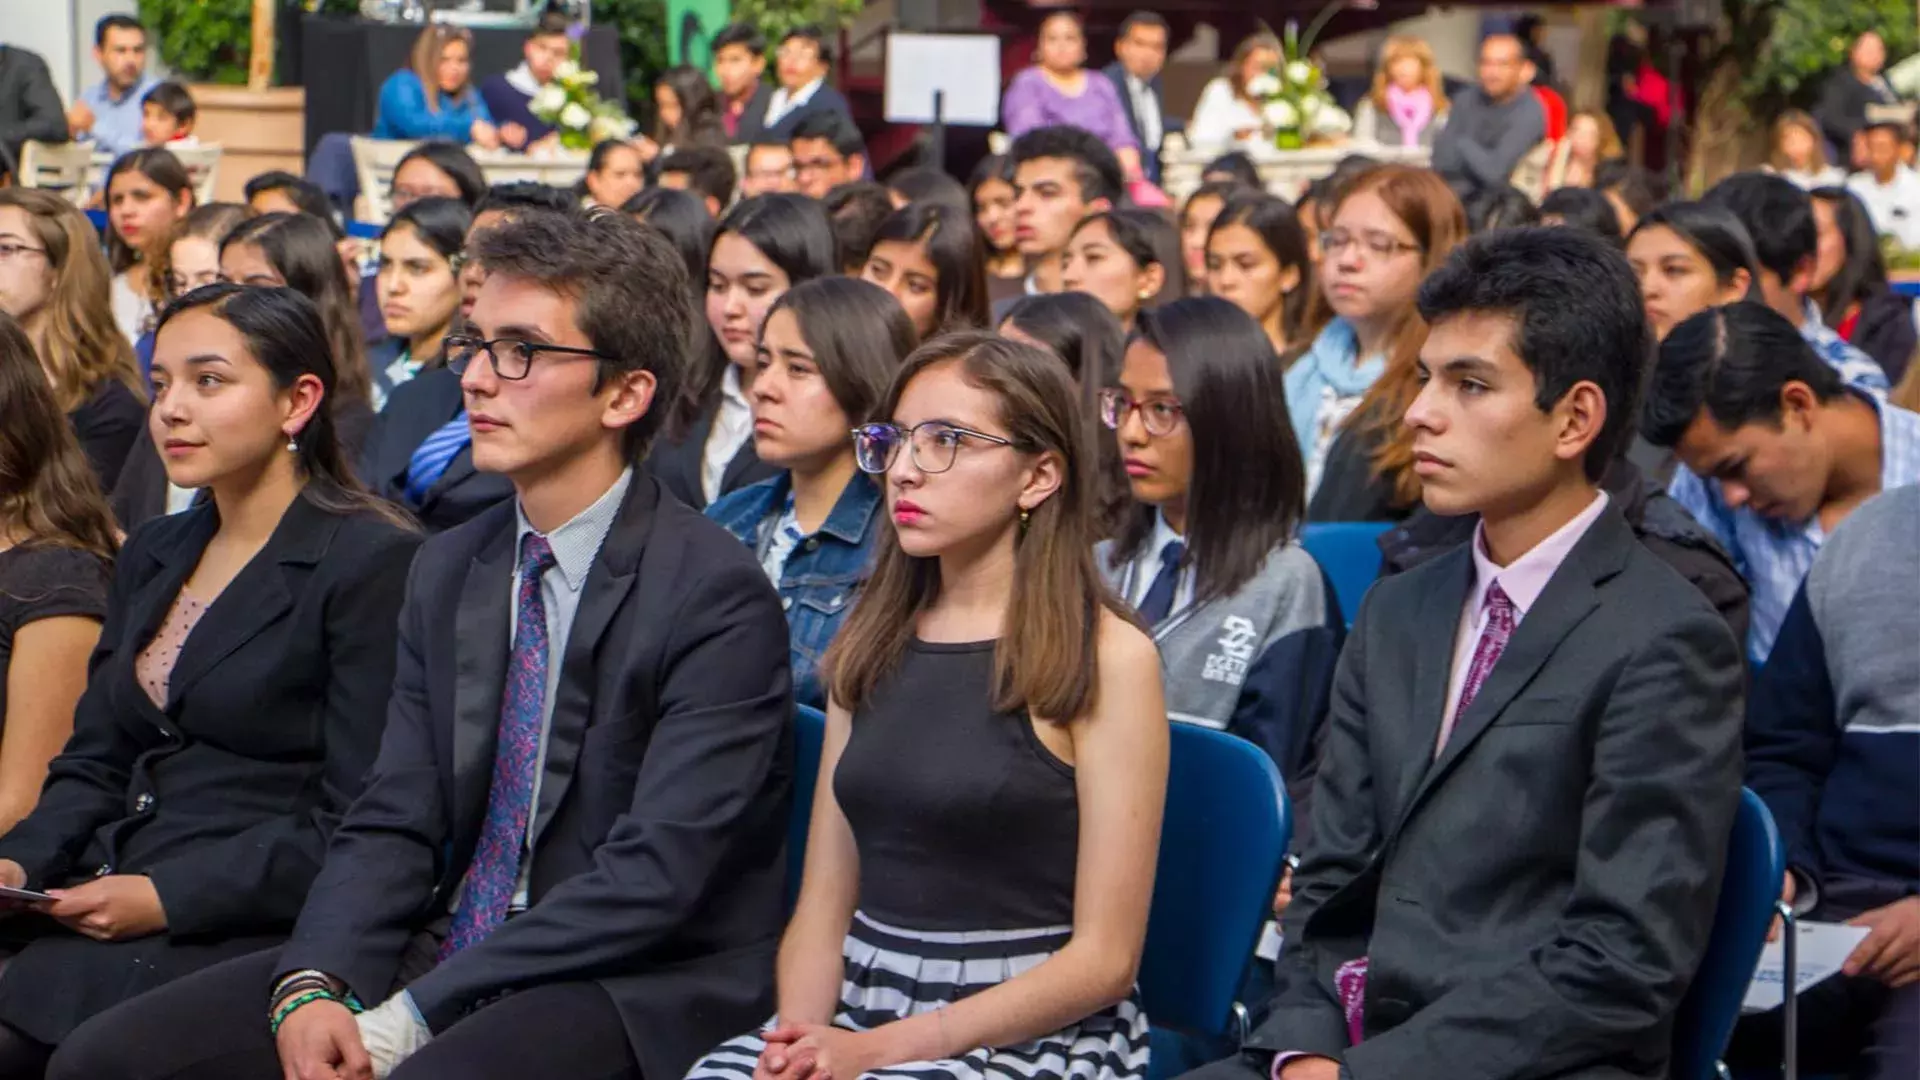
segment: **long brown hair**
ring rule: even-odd
[[[0,416],[7,418],[0,425],[0,534],[10,534],[17,543],[67,546],[87,551],[110,563],[118,548],[116,525],[89,464],[46,379],[29,338],[17,321],[0,311]]]
[[[40,320],[39,359],[51,383],[55,402],[62,413],[73,411],[108,380],[119,381],[143,401],[147,395],[131,347],[114,320],[110,299],[111,274],[92,225],[77,207],[57,195],[41,189],[0,188],[0,207],[14,207],[24,211],[54,273],[54,283]]]
[[[172,280],[173,269],[172,246],[183,239],[200,239],[210,242],[218,252],[224,237],[235,227],[250,217],[251,213],[245,205],[228,202],[212,202],[196,208],[173,225],[165,242],[155,254],[150,264],[152,277],[159,283],[161,295],[167,302],[189,290],[177,290]]]
[[[1410,302],[1397,318],[1389,335],[1385,368],[1342,426],[1370,442],[1372,475],[1390,480],[1396,505],[1410,505],[1419,498],[1420,485],[1413,471],[1412,431],[1402,423],[1402,417],[1420,390],[1416,363],[1429,329]],[[1337,192],[1325,220],[1331,221],[1345,201],[1361,193],[1372,192],[1404,223],[1421,247],[1421,274],[1431,273],[1470,233],[1465,211],[1457,196],[1435,172],[1407,165],[1384,164],[1358,174]],[[1321,289],[1315,289],[1308,309],[1309,341],[1335,316]]]
[[[1061,488],[1032,511],[1016,546],[1014,574],[1003,633],[994,651],[994,708],[1064,722],[1084,714],[1094,701],[1097,684],[1096,641],[1102,608],[1137,622],[1102,581],[1093,557],[1095,460],[1091,427],[1070,374],[1058,358],[1039,348],[978,331],[961,331],[933,339],[907,358],[879,415],[891,418],[907,385],[936,365],[956,364],[966,382],[997,397],[1001,420],[1015,449],[1029,454],[1052,453],[1061,460]],[[823,662],[832,698],[846,709],[857,709],[899,664],[918,615],[935,600],[941,587],[938,558],[907,556],[890,522],[881,526],[875,541],[874,572]]]
[[[1786,131],[1796,128],[1806,131],[1811,136],[1814,160],[1809,163],[1813,173],[1832,164],[1822,129],[1812,115],[1802,110],[1792,109],[1781,113],[1772,126],[1769,135],[1769,166],[1778,173],[1798,169],[1795,165],[1787,159],[1781,147],[1782,139]]]
[[[472,94],[474,90],[472,79],[473,39],[471,32],[464,27],[434,22],[423,28],[412,47],[409,66],[421,83],[425,102],[430,112],[438,114],[443,98],[456,103]],[[456,92],[447,93],[439,86],[437,69],[447,47],[456,40],[468,46],[469,72],[468,79]]]

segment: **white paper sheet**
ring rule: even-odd
[[[1838,973],[1846,959],[1869,932],[1869,928],[1837,924],[1801,921],[1797,925],[1796,994]],[[1784,998],[1784,962],[1783,941],[1777,940],[1767,944],[1743,1002],[1743,1013],[1767,1012],[1780,1006]]]

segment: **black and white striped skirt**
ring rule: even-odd
[[[886,925],[857,912],[843,947],[845,970],[836,1027],[863,1032],[906,1017],[933,1011],[1032,970],[1065,945],[1072,931],[1068,926],[1019,931],[925,932]],[[1136,999],[1129,999],[1049,1036],[1011,1047],[975,1049],[958,1058],[897,1065],[867,1073],[866,1077],[920,1080],[1033,1080],[1040,1077],[1079,1080],[1139,1080],[1147,1074],[1149,1055],[1148,1021]],[[727,1042],[695,1064],[688,1080],[750,1080],[764,1044],[763,1030]]]

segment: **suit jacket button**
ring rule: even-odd
[[[804,550],[811,552],[817,550],[821,544],[817,537],[811,537],[804,543]]]
[[[154,804],[154,798],[151,793],[143,793],[137,797],[135,804],[136,812],[145,813],[151,810]]]

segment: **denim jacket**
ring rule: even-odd
[[[870,557],[880,499],[879,487],[864,473],[855,473],[819,530],[801,542],[786,561],[778,587],[789,626],[793,690],[795,703],[825,708],[825,690],[818,677],[818,663],[840,627],[870,569]],[[789,475],[785,473],[727,494],[706,508],[707,515],[759,554],[783,513],[790,490]]]

